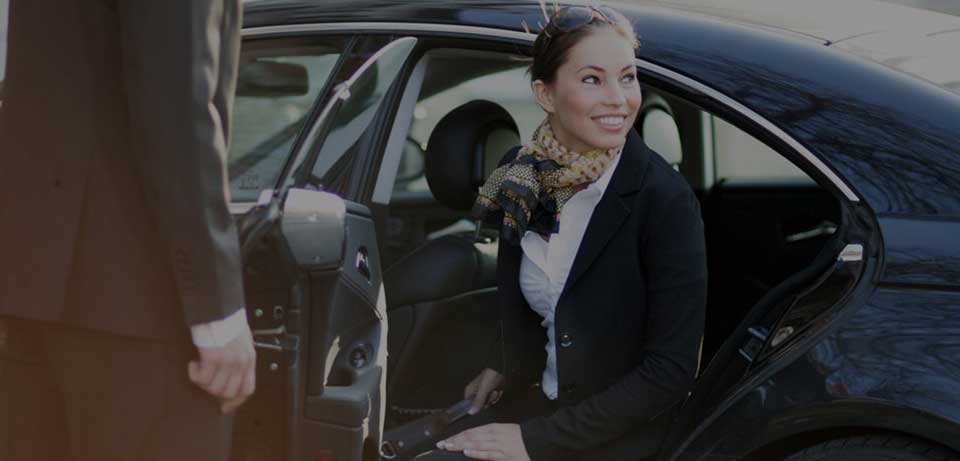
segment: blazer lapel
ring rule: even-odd
[[[593,212],[561,294],[561,298],[589,268],[610,240],[619,230],[630,213],[630,208],[624,200],[623,196],[638,190],[642,179],[639,175],[644,171],[650,152],[634,130],[630,130],[620,161],[607,189]]]

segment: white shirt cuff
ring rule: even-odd
[[[215,348],[222,347],[235,338],[241,333],[249,328],[245,309],[241,308],[232,314],[223,319],[214,321],[209,323],[201,324],[191,326],[191,334],[194,345],[198,347],[207,348]]]

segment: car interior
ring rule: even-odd
[[[387,207],[385,232],[379,236],[389,324],[386,428],[444,409],[462,398],[464,385],[480,371],[482,362],[497,349],[496,280],[497,229],[477,229],[467,217],[478,187],[508,149],[528,138],[544,116],[531,97],[525,63],[511,53],[441,49],[429,50],[423,57],[424,72]],[[647,144],[671,163],[690,183],[701,203],[707,241],[709,278],[706,328],[700,371],[747,316],[803,287],[835,259],[839,249],[829,245],[841,222],[839,202],[831,193],[781,155],[733,125],[691,103],[651,87],[643,87],[644,102],[635,126]]]

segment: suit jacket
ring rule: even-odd
[[[555,323],[560,410],[551,415],[533,418],[520,425],[525,445],[533,461],[579,455],[591,460],[630,460],[655,454],[670,422],[672,411],[692,388],[698,366],[705,311],[706,267],[703,227],[697,199],[683,177],[654,152],[631,129],[619,165],[592,216],[556,307]],[[498,283],[504,353],[491,363],[507,377],[508,391],[539,382],[545,363],[546,332],[540,325],[541,317],[529,308],[519,287],[519,273],[522,251],[519,246],[501,242],[498,263]]]
[[[244,306],[237,230],[227,207],[225,161],[238,60],[241,5],[239,0],[193,0],[189,1],[121,0],[82,1],[15,0],[10,4],[8,65],[0,118],[0,263],[0,314],[141,337],[166,337],[176,330],[221,318]]]

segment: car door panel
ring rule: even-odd
[[[381,388],[385,367],[385,306],[381,296],[380,267],[372,221],[366,208],[325,192],[291,189],[288,193],[286,212],[297,201],[297,213],[284,213],[283,229],[290,236],[291,248],[305,272],[309,289],[309,309],[304,312],[301,321],[306,328],[301,355],[304,375],[298,413],[293,415],[296,422],[296,459],[313,459],[326,453],[339,459],[360,459],[365,438],[379,440]]]
[[[321,214],[341,222],[342,243],[336,264],[326,263],[322,252],[309,253],[310,245],[305,245],[299,258],[319,265],[310,278],[312,309],[304,324],[309,326],[306,350],[309,363],[303,385],[302,418],[294,436],[299,442],[296,459],[315,459],[329,456],[339,460],[360,460],[366,451],[375,453],[381,437],[386,369],[386,314],[375,225],[368,207],[347,200],[328,204],[339,199],[329,194],[306,191],[302,194],[321,195],[307,202],[314,203],[313,214],[306,216],[306,222],[322,221]],[[356,165],[376,143],[372,142],[381,128],[378,123],[390,89],[416,43],[416,39],[405,37],[390,42],[378,50],[339,86],[322,114],[315,144],[306,147],[303,165],[293,169],[292,184],[302,188],[329,187],[347,195],[350,191],[342,186],[355,183]],[[317,235],[312,242],[322,241],[322,235]]]
[[[856,216],[860,211],[841,205],[843,228],[823,245],[821,252],[805,267],[770,290],[741,318],[737,327],[725,340],[698,379],[696,387],[684,405],[665,446],[668,454],[673,454],[673,459],[693,459],[711,449],[700,445],[698,435],[704,431],[731,406],[750,393],[766,377],[794,360],[786,356],[802,353],[805,343],[823,331],[844,311],[868,266],[868,249],[878,243],[863,238]]]
[[[316,165],[329,160],[325,152],[333,152],[337,159],[348,159],[364,148],[363,135],[352,141],[352,146],[326,146],[330,133],[343,134],[344,126],[358,128],[362,134],[372,131],[362,125],[371,123],[385,93],[413,46],[414,39],[399,39],[368,53],[368,60],[336,87],[309,130],[308,140],[288,159],[277,190],[262,192],[260,203],[239,219],[247,274],[248,312],[258,352],[258,391],[241,410],[236,423],[233,459],[300,460],[332,459],[360,461],[366,447],[379,447],[386,360],[386,315],[375,227],[368,208],[317,188],[349,181],[350,167],[319,173]],[[359,57],[354,49],[351,59]]]
[[[707,330],[704,345],[705,357],[709,359],[749,310],[766,293],[810,264],[836,230],[841,216],[833,196],[815,183],[776,183],[723,181],[715,186],[703,203],[705,230],[708,252],[709,294],[707,313]]]
[[[348,203],[333,194],[292,188],[287,193],[283,214],[267,211],[272,205],[263,205],[250,212],[261,217],[256,223],[271,222],[275,224],[244,231],[250,321],[258,353],[258,391],[237,417],[233,459],[311,459],[328,454],[339,459],[360,460],[365,440],[379,441],[381,397],[386,360],[385,311],[373,223],[365,207]]]
[[[259,460],[276,459],[277,455],[288,451],[289,410],[284,397],[292,394],[299,375],[299,315],[302,310],[306,286],[296,266],[280,225],[281,216],[280,207],[275,201],[252,208],[239,218],[238,222],[244,265],[244,283],[247,306],[247,315],[257,350],[257,391],[238,411],[234,426],[231,460]]]

